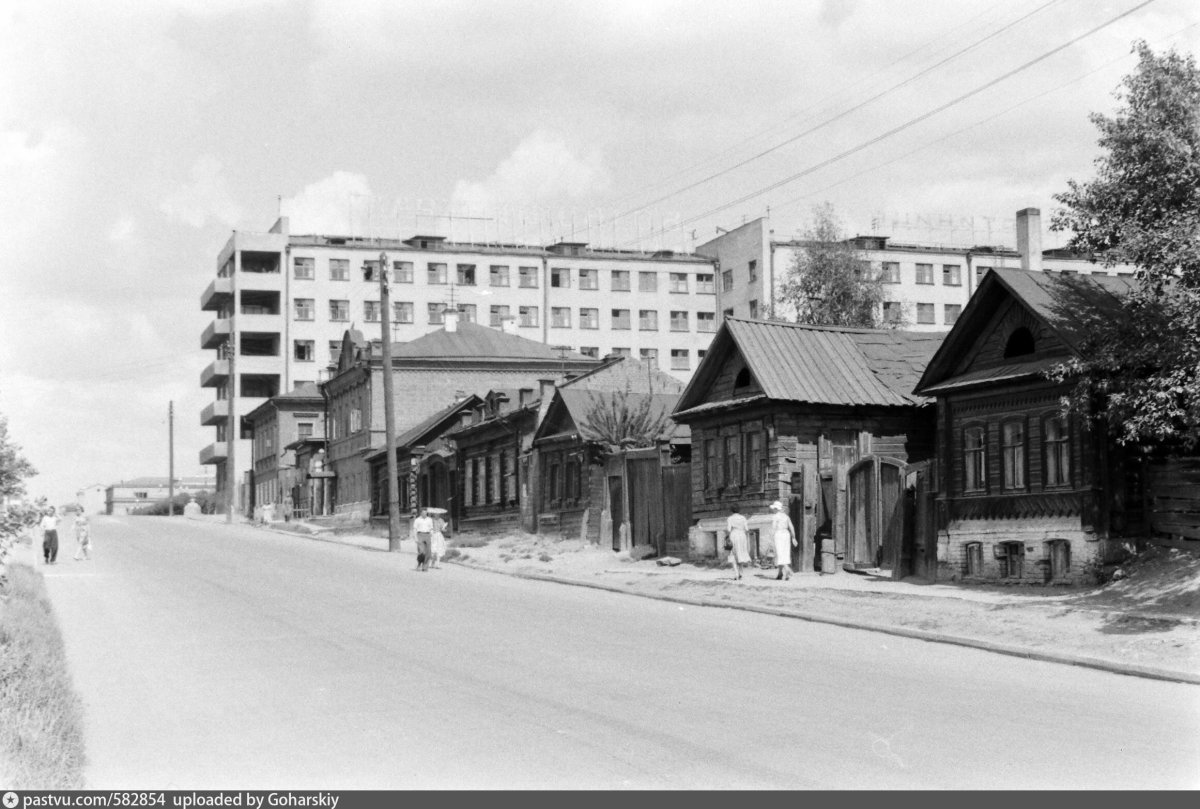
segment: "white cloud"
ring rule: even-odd
[[[190,172],[191,181],[182,185],[161,203],[160,208],[164,213],[195,228],[201,228],[211,219],[219,223],[231,226],[237,223],[242,215],[241,207],[234,201],[229,191],[227,182],[222,172],[222,162],[211,156],[203,156],[194,163]]]
[[[113,225],[109,232],[108,237],[110,241],[119,243],[128,241],[132,238],[136,230],[136,223],[133,217],[126,215],[120,217]]]
[[[344,171],[336,171],[330,176],[307,186],[298,194],[282,200],[282,213],[289,218],[289,230],[298,233],[352,233],[361,230],[371,202],[370,187],[365,175]]]
[[[576,155],[560,135],[540,130],[524,139],[509,157],[504,160],[489,177],[481,181],[458,180],[451,201],[457,206],[493,208],[531,202],[545,203],[566,198],[574,200],[606,190],[611,181],[598,151],[593,151],[582,157]]]

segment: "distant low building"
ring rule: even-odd
[[[106,502],[107,498],[106,494],[108,487],[104,484],[97,483],[78,490],[76,498],[77,502],[82,508],[84,513],[90,515],[103,514],[107,512]]]
[[[137,510],[169,497],[171,489],[169,477],[142,477],[116,483],[107,487],[105,491],[105,513],[110,515],[119,514],[129,514]],[[203,491],[214,491],[216,485],[214,477],[176,477],[174,488],[175,493],[197,493]]]

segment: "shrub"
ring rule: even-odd
[[[221,512],[224,507],[224,502],[219,500],[215,492],[202,491],[194,493],[177,493],[174,498],[174,513],[180,516],[183,512],[183,507],[187,505],[190,499],[194,496],[203,514],[215,514]],[[131,514],[143,516],[167,516],[172,498],[164,498],[155,503],[135,509]]]

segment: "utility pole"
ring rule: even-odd
[[[227,449],[226,464],[226,523],[233,523],[233,514],[238,505],[235,457],[236,445],[240,432],[238,428],[238,417],[236,411],[237,384],[236,369],[236,332],[231,328],[230,336],[225,345],[229,368],[228,411],[226,434]]]
[[[175,488],[174,487],[175,480],[174,475],[174,449],[173,428],[174,416],[173,401],[169,401],[169,497],[168,516],[174,516],[174,508],[173,501]]]
[[[390,313],[390,297],[387,279],[387,253],[382,251],[379,258],[378,274],[381,299],[381,322],[385,432],[386,472],[388,479],[388,520],[389,552],[398,552],[400,548],[399,523],[399,490],[395,443],[396,437],[394,406],[394,384],[391,354]]]

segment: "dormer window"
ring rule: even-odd
[[[1006,359],[1034,354],[1035,350],[1035,340],[1031,331],[1025,327],[1019,327],[1010,334],[1005,346],[1003,356]]]
[[[735,389],[749,387],[753,381],[752,376],[748,367],[743,367],[736,376],[734,385]]]

